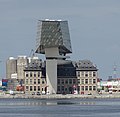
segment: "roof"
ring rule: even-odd
[[[44,67],[44,63],[41,61],[35,61],[37,60],[33,61],[35,60],[31,61],[28,65],[28,66],[25,67],[24,71],[41,71]]]
[[[76,70],[87,71],[97,71],[98,70],[96,65],[95,65],[89,60],[79,60],[76,64]]]

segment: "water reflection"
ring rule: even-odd
[[[7,100],[3,100],[5,101],[0,101],[0,106],[50,106],[55,105],[53,106],[58,105],[96,105],[96,102],[94,101],[81,101],[77,100],[79,101],[69,100],[12,100],[10,101],[9,99],[9,104]]]
[[[119,117],[120,115],[120,99],[61,99],[63,100],[56,99],[54,100],[50,99],[46,100],[34,99],[0,99],[0,117],[76,117],[89,117]]]
[[[80,105],[95,105],[97,103],[93,102],[80,102]]]
[[[57,105],[57,102],[38,102],[34,101],[36,102],[30,101],[26,101],[28,102],[16,102],[4,103],[0,103],[0,106],[40,106],[53,105]]]

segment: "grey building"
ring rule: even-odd
[[[27,57],[25,56],[18,56],[17,61],[17,78],[19,81],[23,81],[24,79],[24,68],[28,65],[28,61],[29,62]]]
[[[13,57],[9,57],[7,61],[6,62],[6,77],[7,79],[11,79],[11,74],[17,73],[17,59]]]

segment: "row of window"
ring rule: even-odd
[[[78,77],[96,77],[97,76],[97,72],[90,72],[92,71],[89,72],[85,71],[87,72],[82,71],[78,71],[77,74]]]
[[[73,88],[71,87],[59,86],[57,88],[58,93],[60,91],[64,92],[62,91],[69,92],[67,91],[72,92]]]
[[[82,87],[78,86],[77,90],[80,91],[96,91],[96,86],[80,86]],[[73,89],[72,87],[68,87],[70,88],[63,86],[58,86],[57,89],[59,91],[67,91],[71,92]]]
[[[45,79],[26,79],[25,82],[27,84],[45,84]]]
[[[57,82],[59,84],[76,84],[77,80],[75,79],[58,79]]]
[[[38,86],[26,86],[26,91],[44,91],[45,88]]]
[[[42,77],[41,72],[26,72],[25,75],[25,77],[41,77],[41,75]]]
[[[77,72],[77,76],[80,77],[96,77],[97,76],[97,72],[93,72],[89,71],[91,72],[78,71]],[[26,72],[25,75],[25,77],[41,77],[42,76],[42,72]]]
[[[96,79],[78,79],[78,84],[96,84],[97,83]]]
[[[86,72],[88,71],[84,72],[86,71],[77,71],[77,75],[81,77],[96,77],[97,76],[97,72],[91,72],[93,71]],[[26,75],[24,76],[29,77],[40,77],[42,72],[26,72]]]
[[[97,83],[96,79],[78,79],[78,81],[75,79],[58,79],[57,83],[60,84],[77,84],[75,83],[82,84],[96,84]]]
[[[96,86],[82,86],[77,88],[79,89],[77,90],[82,91],[96,91]]]

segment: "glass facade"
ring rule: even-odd
[[[44,54],[45,52],[44,48],[57,47],[59,48],[59,52],[62,53],[72,53],[72,51],[69,32],[68,26],[68,22],[66,21],[48,21],[42,20],[44,21],[39,21],[38,26],[37,38],[36,43],[36,51],[37,53],[41,53]]]

